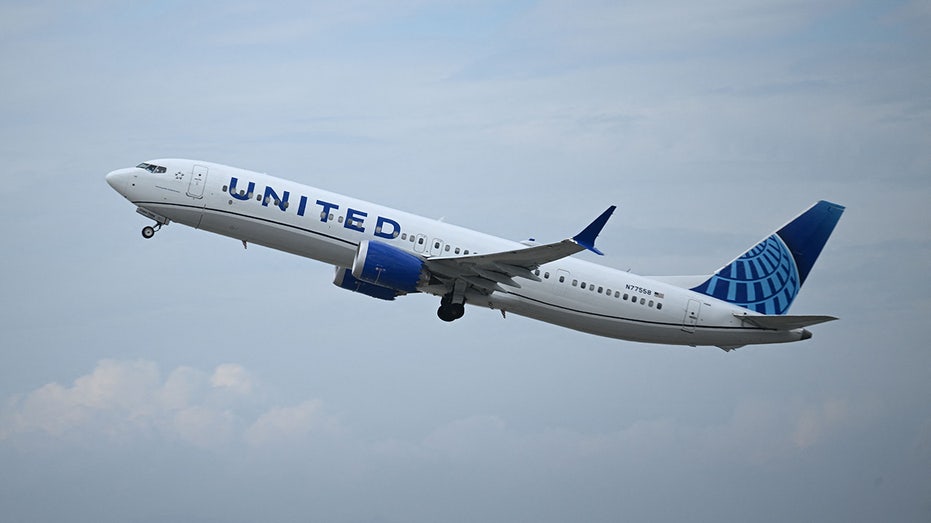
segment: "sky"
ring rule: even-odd
[[[930,521],[931,517],[931,362],[927,324],[931,302],[931,4],[925,1],[491,2],[373,1],[309,2],[32,2],[0,1],[0,179],[7,195],[0,207],[0,329],[0,512],[4,521],[322,521],[356,523],[504,521]],[[164,156],[194,158],[256,170],[516,240],[556,241],[576,233],[610,204],[619,208],[599,238],[600,263],[641,274],[708,274],[821,198],[848,206],[791,312],[836,315],[841,320],[814,327],[811,341],[733,351],[643,344],[602,338],[476,307],[451,325],[437,320],[435,297],[414,295],[386,303],[334,287],[331,266],[173,224],[146,241],[138,231],[149,223],[103,181],[106,172]]]

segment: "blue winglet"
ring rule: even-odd
[[[601,231],[616,208],[616,206],[612,205],[582,231],[572,238],[575,243],[599,255],[604,254],[594,246],[595,239]]]

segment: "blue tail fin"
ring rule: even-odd
[[[706,281],[691,290],[710,296],[765,314],[785,314],[797,295],[845,208],[840,205],[824,201],[819,201],[792,221],[733,261],[719,270]]]

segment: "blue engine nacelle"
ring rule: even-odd
[[[429,276],[424,267],[424,262],[420,257],[382,242],[369,240],[363,240],[360,244],[353,262],[351,274],[358,280],[403,293],[417,292],[418,286],[429,281]]]
[[[352,275],[351,269],[342,267],[336,267],[336,274],[334,280],[334,284],[341,288],[360,293],[376,298],[386,300],[394,300],[396,297],[405,293],[359,280]]]

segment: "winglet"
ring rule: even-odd
[[[595,239],[601,231],[616,208],[617,207],[612,205],[582,231],[572,238],[575,243],[599,255],[604,254],[594,246]]]

